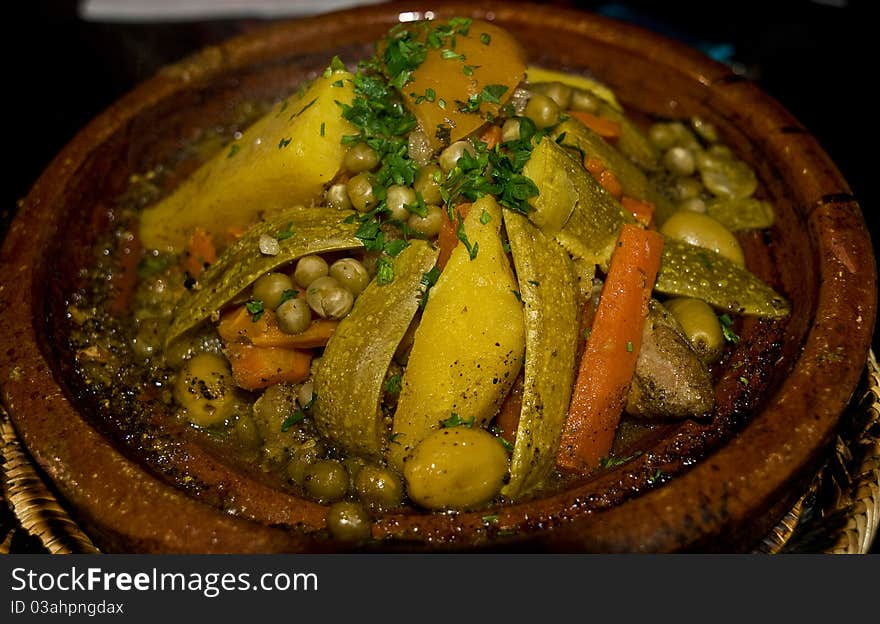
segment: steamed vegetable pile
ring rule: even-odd
[[[198,427],[245,439],[261,448],[262,463],[312,499],[329,504],[328,526],[337,537],[368,537],[370,513],[408,506],[429,510],[469,510],[534,496],[561,474],[588,475],[608,459],[622,415],[648,420],[707,416],[715,406],[710,367],[721,359],[740,315],[780,319],[789,313],[786,300],[748,271],[735,231],[772,226],[773,207],[753,196],[758,185],[753,171],[720,143],[714,127],[700,120],[658,122],[643,131],[628,118],[612,92],[594,80],[527,66],[516,40],[493,24],[468,19],[400,24],[377,43],[376,54],[352,71],[338,58],[295,95],[278,103],[165,198],[142,211],[139,233],[145,249],[185,270],[186,291],[167,318],[160,348],[177,375],[173,393],[180,417]]]

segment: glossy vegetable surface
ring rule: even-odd
[[[333,179],[341,165],[345,150],[341,142],[342,136],[354,133],[354,128],[340,116],[337,102],[349,103],[353,96],[352,75],[344,71],[335,71],[326,76],[319,76],[302,95],[280,102],[266,115],[245,131],[240,138],[205,164],[164,200],[146,209],[141,217],[140,234],[145,247],[179,252],[197,225],[220,240],[228,238],[231,230],[252,225],[260,214],[269,214],[309,200],[321,193],[323,185]]]
[[[494,416],[522,366],[525,338],[522,306],[518,298],[517,286],[499,235],[502,222],[501,209],[493,199],[487,197],[474,203],[462,224],[463,232],[470,244],[471,251],[462,243],[455,248],[445,268],[431,291],[415,336],[415,340],[403,379],[403,385],[393,423],[394,442],[389,449],[389,457],[394,466],[403,468],[405,458],[421,441],[454,413],[482,427]]]

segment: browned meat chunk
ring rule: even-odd
[[[630,390],[626,410],[630,414],[643,417],[678,418],[709,414],[714,407],[714,391],[709,371],[690,344],[676,321],[659,302],[652,300],[645,324],[634,377]]]

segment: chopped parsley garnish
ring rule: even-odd
[[[279,306],[287,301],[294,299],[298,297],[299,291],[292,289],[285,289],[282,293],[281,297],[279,301]]]
[[[304,112],[313,105],[314,105],[318,98],[314,98],[302,108],[297,112],[290,116],[289,120],[293,120]]]
[[[664,474],[658,467],[655,472],[650,475],[647,480],[649,484],[653,484],[652,485],[661,480]]]
[[[389,394],[396,395],[400,394],[402,387],[402,378],[400,374],[394,374],[388,378],[384,386],[385,392]]]
[[[320,130],[319,131],[321,137],[325,136],[325,122],[321,122],[320,126]]]
[[[424,273],[419,283],[425,288],[420,302],[419,307],[423,309],[427,303],[429,291],[436,283],[441,272],[439,268],[435,267]]]
[[[476,69],[480,66],[468,65],[463,65],[462,70],[463,74],[467,76],[472,76],[475,69]]]
[[[471,428],[475,420],[473,416],[466,419],[463,419],[458,413],[452,412],[451,416],[441,422],[442,428],[450,428],[460,426]]]
[[[246,308],[247,312],[251,314],[252,318],[252,322],[256,323],[262,316],[265,311],[263,302],[260,300],[251,300],[246,303]]]
[[[518,301],[518,302],[523,303],[522,295],[521,295],[520,291],[516,290],[511,290],[512,293]]]
[[[417,105],[422,103],[426,101],[431,103],[435,102],[436,98],[436,91],[431,88],[426,88],[424,95],[419,95],[414,92],[409,95],[414,98],[414,103]]]
[[[329,66],[325,70],[323,74],[323,78],[327,78],[331,77],[334,72],[339,71],[343,71],[347,70],[347,69],[344,63],[338,56],[334,56]],[[337,81],[340,82],[338,86],[342,86],[341,85],[341,81]],[[337,86],[336,83],[332,86]]]
[[[626,351],[630,353],[632,353],[634,349],[634,347],[632,341],[627,341],[626,344]]]
[[[380,228],[380,222],[372,218],[366,218],[361,221],[358,229],[354,235],[364,244],[364,248],[368,251],[381,251],[384,247],[385,242],[383,233]]]
[[[458,240],[465,246],[471,260],[475,259],[478,253],[479,245],[477,242],[471,243],[464,229],[464,222],[459,212],[457,215],[458,223],[457,232],[456,232]]]
[[[403,434],[399,432],[398,433],[394,433],[389,436],[389,441],[390,443],[399,444],[398,438]]]
[[[719,316],[719,321],[721,325],[722,333],[725,340],[731,343],[736,344],[740,343],[741,337],[732,330],[732,326],[733,322],[731,318],[728,314],[723,314]]]
[[[393,282],[394,278],[394,269],[391,261],[388,257],[382,256],[377,261],[377,282],[379,286],[387,285]]]
[[[289,416],[282,422],[281,427],[281,432],[286,432],[294,425],[301,423],[305,420],[305,414],[303,410],[297,409],[294,413]]]
[[[480,223],[484,225],[488,224],[490,222],[492,218],[490,214],[484,209],[483,210],[480,216]]]
[[[292,141],[292,137],[287,137],[279,140],[278,147],[278,149],[286,148]]]
[[[491,41],[491,37],[490,34],[486,33],[481,33],[480,35],[480,39],[481,43],[485,45],[489,45]]]
[[[230,158],[234,156],[240,149],[240,145],[236,143],[233,143],[230,147],[230,149],[227,155],[227,158]]]
[[[534,286],[540,286],[540,282],[539,281],[530,279],[529,281],[528,279],[528,283]]]
[[[508,452],[512,452],[514,449],[514,444],[513,444],[504,438],[498,435],[497,439]]]
[[[385,254],[393,258],[397,257],[409,244],[405,239],[396,239],[386,242],[383,249]]]
[[[445,60],[458,60],[465,61],[465,55],[457,53],[452,50],[448,49],[443,49],[441,52],[441,57]]]
[[[600,459],[599,466],[602,468],[611,468],[619,466],[624,464],[637,457],[641,453],[637,453],[624,457],[620,458],[612,457],[605,457]]]
[[[498,521],[499,517],[497,514],[488,514],[490,515],[485,515],[481,517],[481,521],[485,523],[494,523]]]
[[[285,229],[281,230],[276,233],[275,238],[279,241],[286,240],[294,235],[293,227],[293,223],[291,222],[286,225]]]

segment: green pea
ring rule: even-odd
[[[355,296],[359,295],[366,287],[369,283],[370,277],[366,269],[363,264],[354,258],[343,258],[333,263],[329,269],[329,276],[334,278],[339,284],[351,292]]]
[[[529,99],[524,112],[525,116],[532,120],[539,129],[546,128],[554,125],[559,122],[560,111],[559,107],[555,101],[549,97],[539,93],[534,93]]]
[[[374,169],[379,163],[379,157],[376,151],[371,147],[365,143],[357,143],[348,150],[345,155],[343,160],[343,164],[346,170],[352,173],[358,173],[368,171]]]
[[[264,275],[257,279],[253,286],[252,294],[254,299],[261,301],[266,309],[275,310],[279,305],[285,291],[293,290],[293,283],[291,279],[288,275],[277,272],[272,272]]]
[[[404,489],[402,480],[394,471],[389,468],[373,464],[367,464],[358,471],[355,480],[355,489],[361,501],[372,507],[385,510],[399,506],[403,499]]]
[[[303,332],[310,326],[312,318],[311,310],[307,300],[300,298],[293,298],[286,301],[276,308],[276,314],[279,327],[284,333],[291,334],[298,334]]]
[[[318,460],[306,470],[303,486],[310,496],[322,503],[328,503],[338,501],[346,495],[349,485],[348,472],[340,462],[335,460]]]

